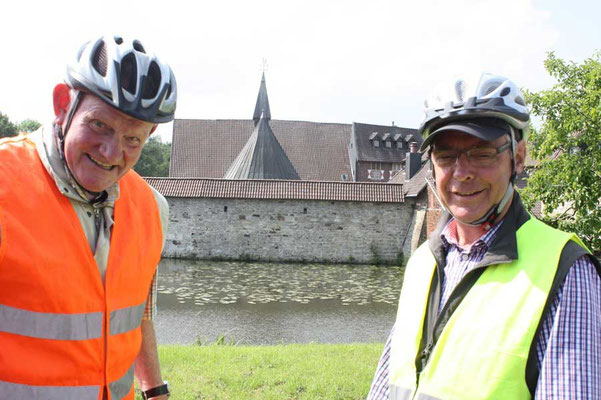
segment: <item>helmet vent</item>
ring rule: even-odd
[[[461,80],[457,80],[455,84],[455,88],[456,96],[457,100],[462,101],[464,100],[466,91],[466,85],[465,81]]]
[[[122,88],[135,95],[137,83],[137,64],[136,59],[134,53],[130,53],[123,57],[121,64],[121,84]]]
[[[92,64],[98,73],[105,77],[107,73],[107,57],[106,46],[103,40],[95,51],[93,55]]]
[[[152,99],[157,95],[161,81],[161,72],[159,66],[154,61],[150,64],[143,91],[142,98],[147,99]]]
[[[511,89],[508,87],[506,87],[501,91],[500,96],[504,96],[503,97],[508,95],[509,93],[510,95]]]
[[[525,107],[526,105],[525,101],[524,101],[523,97],[519,96],[518,96],[514,99],[515,103],[516,103]]]
[[[503,82],[498,80],[491,80],[486,84],[488,85],[483,85],[482,89],[480,91],[482,97],[486,96],[490,94],[496,90]]]
[[[117,45],[121,45],[123,42],[123,38],[119,36],[115,36],[114,39],[114,40]]]
[[[133,43],[133,48],[137,51],[142,53],[146,53],[145,49],[144,48],[141,43],[137,40],[134,40]]]

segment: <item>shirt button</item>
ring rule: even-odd
[[[464,261],[467,261],[469,259],[469,255],[467,254],[462,254],[461,258],[463,262]]]

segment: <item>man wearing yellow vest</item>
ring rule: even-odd
[[[411,257],[406,268],[396,321],[377,368],[368,399],[427,400],[601,399],[601,284],[599,263],[575,235],[556,230],[540,222],[527,212],[512,184],[524,166],[529,113],[520,90],[511,80],[498,76],[483,74],[475,80],[458,80],[442,93],[426,102],[426,116],[419,130],[424,139],[422,151],[429,149],[433,179],[432,187],[445,211],[432,235]]]
[[[83,45],[67,69],[66,84],[58,84],[53,92],[55,123],[30,134],[0,140],[0,399],[105,400],[134,399],[134,376],[146,398],[166,400],[170,392],[160,373],[153,321],[156,292],[155,271],[160,258],[168,214],[167,201],[132,170],[148,137],[160,123],[173,120],[177,94],[175,80],[170,67],[144,48],[139,41],[113,36],[99,38]]]

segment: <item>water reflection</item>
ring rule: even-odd
[[[318,342],[351,342],[384,341],[393,322],[402,278],[402,268],[396,267],[341,265],[245,263],[237,262],[212,262],[163,259],[160,266],[157,331],[159,343],[191,343],[198,337],[211,341],[222,333],[242,343],[255,344]]]

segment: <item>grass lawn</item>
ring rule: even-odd
[[[159,346],[159,353],[163,378],[169,381],[172,394],[171,399],[177,400],[222,399],[228,400],[243,399],[363,399],[367,396],[373,375],[384,344],[293,344],[272,346],[221,346],[217,345],[201,346]]]

